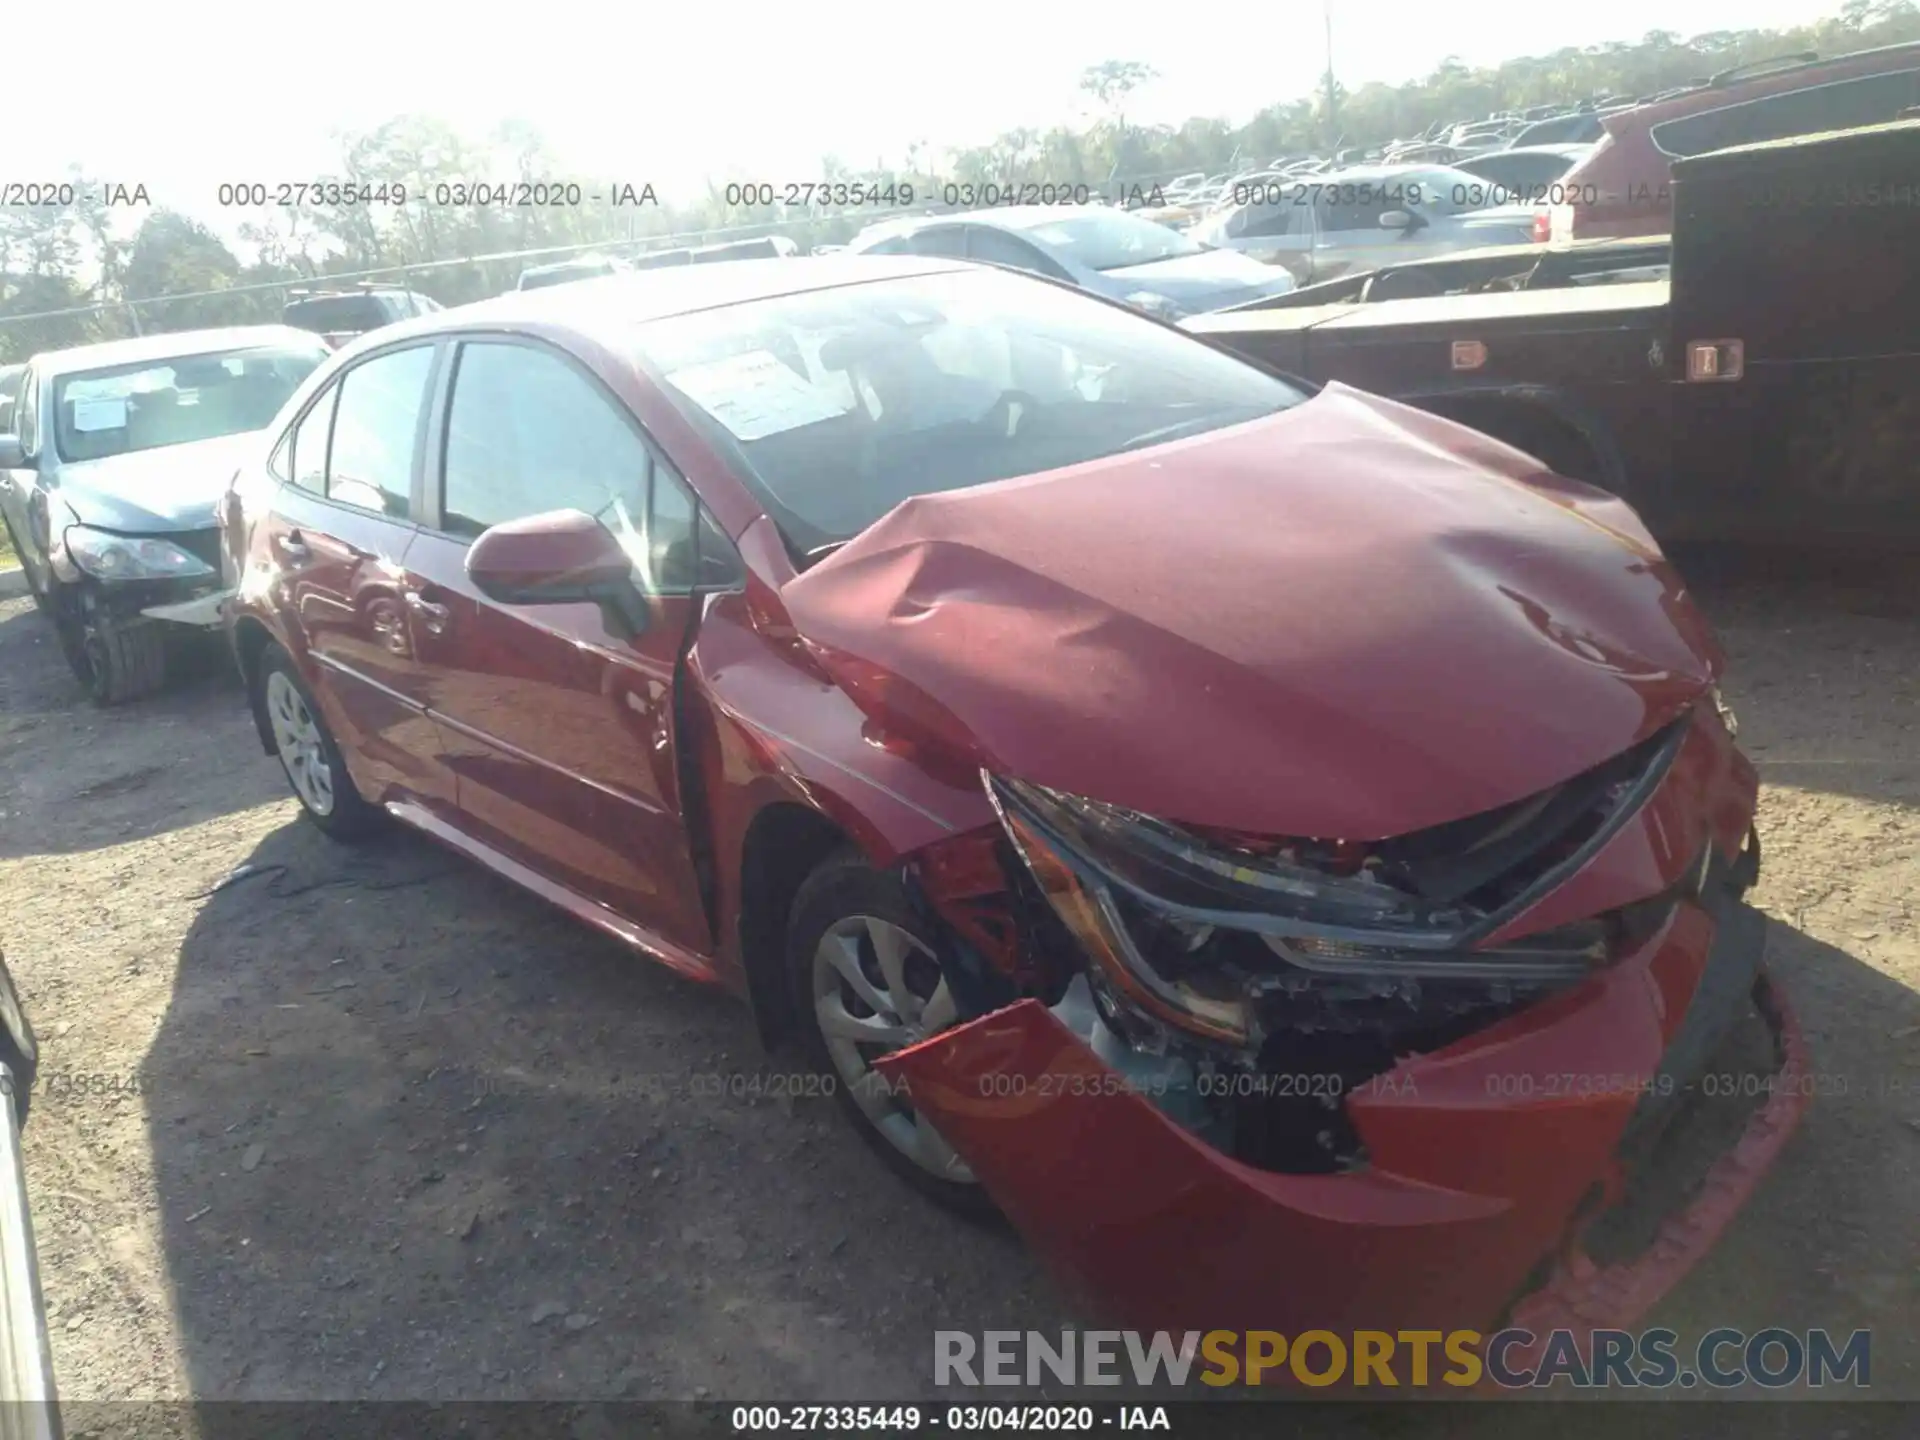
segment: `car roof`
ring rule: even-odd
[[[309,302],[374,295],[403,295],[415,293],[406,286],[382,283],[371,283],[337,289],[297,287],[290,292],[289,307]]]
[[[1703,85],[1689,87],[1607,117],[1640,129],[1701,111],[1820,85],[1830,80],[1861,77],[1920,63],[1920,41],[1911,41],[1784,64],[1750,74],[1721,75]]]
[[[855,237],[857,243],[913,233],[939,225],[966,223],[1020,232],[1036,228],[1063,217],[1088,214],[1109,215],[1115,213],[1112,207],[1088,205],[1032,205],[1028,206],[1003,206],[931,215],[916,216],[880,222],[868,227]]]
[[[313,333],[283,324],[218,328],[166,333],[43,352],[32,358],[36,369],[46,376],[217,352],[275,345],[311,346],[320,343]]]
[[[525,267],[521,274],[534,275],[557,272],[575,268],[602,267],[615,263],[613,257],[599,254],[588,254],[562,260]]]
[[[633,326],[684,314],[850,285],[971,269],[966,263],[920,257],[835,254],[817,256],[748,259],[719,264],[636,270],[583,280],[569,285],[508,292],[493,298],[402,321],[360,337],[339,354],[357,353],[407,338],[470,329],[562,330],[610,348],[623,348]]]
[[[1389,180],[1413,174],[1456,169],[1451,164],[1441,161],[1403,162],[1386,165],[1379,164],[1344,168],[1315,176],[1313,181],[1342,183]]]
[[[1500,150],[1484,152],[1478,155],[1462,157],[1466,162],[1508,155],[1548,155],[1556,157],[1580,156],[1594,149],[1593,143],[1564,142],[1511,147]]]

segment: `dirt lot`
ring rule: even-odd
[[[930,1398],[933,1329],[1043,1328],[1073,1323],[1032,1258],[1008,1233],[958,1224],[903,1189],[826,1106],[673,1094],[691,1075],[786,1070],[761,1055],[746,1010],[648,965],[425,841],[401,834],[365,853],[336,848],[303,823],[217,664],[156,702],[105,714],[81,703],[46,625],[23,599],[0,602],[0,937],[44,1040],[43,1080],[28,1138],[30,1180],[59,1382],[67,1399],[385,1397]],[[1772,918],[1771,951],[1829,1087],[1756,1200],[1657,1318],[1690,1334],[1713,1325],[1873,1328],[1875,1393],[1920,1396],[1920,721],[1920,583],[1863,562],[1798,575],[1747,562],[1708,566],[1702,594],[1734,657],[1729,693],[1764,779],[1762,904]],[[201,895],[247,863],[286,868]]]

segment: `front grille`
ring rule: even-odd
[[[1648,797],[1678,751],[1692,717],[1688,714],[1611,759],[1547,790],[1491,810],[1389,840],[1377,847],[1387,878],[1436,905],[1464,905],[1485,914],[1504,911],[1629,817],[1637,801]]]

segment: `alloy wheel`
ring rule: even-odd
[[[275,669],[266,679],[266,711],[280,758],[298,798],[317,816],[331,815],[335,803],[332,772],[322,732],[304,697],[285,674]]]
[[[872,1065],[878,1057],[918,1042],[955,1022],[958,1012],[935,956],[923,942],[899,926],[876,917],[856,915],[838,921],[821,936],[812,963],[815,1016],[838,1076],[874,1128],[918,1167],[941,1179],[962,1184],[976,1183],[972,1172],[935,1129]]]

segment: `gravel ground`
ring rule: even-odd
[[[1003,1229],[958,1223],[900,1186],[824,1103],[685,1094],[689,1076],[786,1071],[761,1054],[746,1009],[653,967],[422,839],[402,834],[358,854],[330,844],[302,822],[216,659],[159,700],[108,713],[82,703],[43,620],[19,599],[0,601],[0,938],[43,1039],[42,1087],[27,1138],[30,1185],[59,1381],[66,1399],[591,1398],[930,1399],[933,1329],[1057,1328],[1074,1321],[1031,1256]],[[1765,783],[1761,818],[1772,963],[1795,1003],[1827,1089],[1752,1205],[1655,1318],[1690,1334],[1714,1325],[1873,1328],[1873,1392],[1920,1399],[1920,927],[1920,589],[1895,566],[1850,562],[1819,570],[1702,556],[1700,590],[1734,658],[1728,690]],[[284,867],[207,896],[209,886],[247,863]]]

